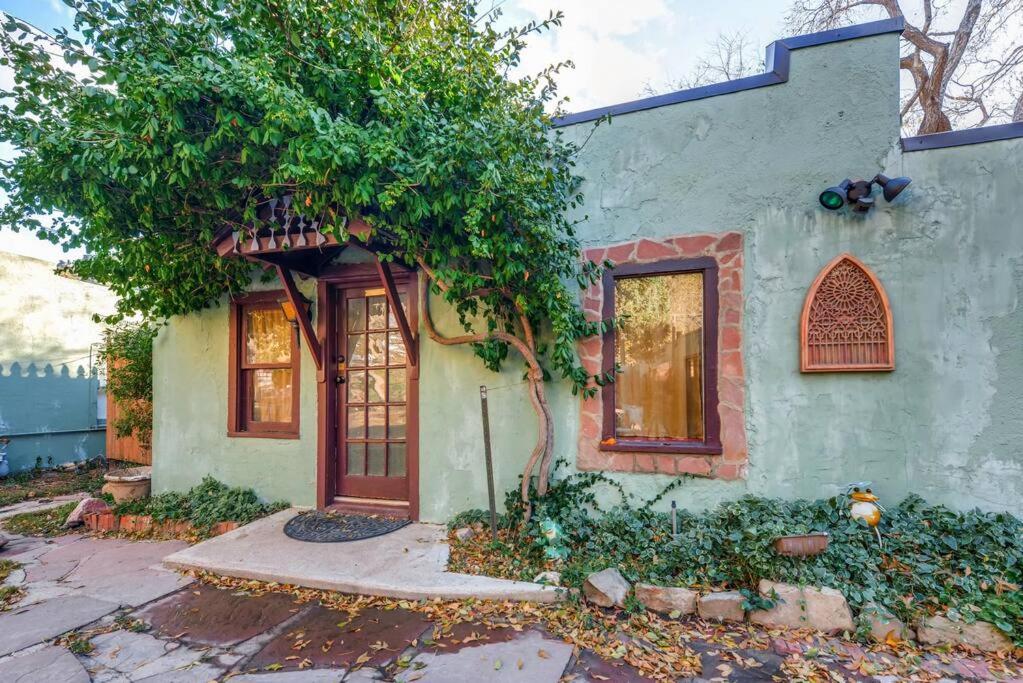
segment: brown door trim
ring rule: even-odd
[[[325,361],[317,382],[317,507],[323,509],[333,504],[336,492],[339,435],[337,427],[339,409],[336,386],[338,350],[336,308],[338,290],[350,287],[381,287],[380,275],[373,264],[346,264],[337,266],[322,274],[318,282],[317,295],[317,331]],[[407,447],[408,513],[411,520],[419,520],[419,373],[410,372],[407,377]],[[419,330],[417,271],[406,272],[394,271],[395,283],[406,284],[409,307],[408,323],[414,332]]]

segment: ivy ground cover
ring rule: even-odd
[[[856,614],[870,602],[885,607],[908,624],[927,614],[944,613],[954,620],[991,622],[1023,646],[1023,522],[1009,513],[957,512],[912,496],[886,511],[879,526],[883,549],[871,528],[849,517],[846,497],[791,501],[746,497],[700,513],[677,510],[678,535],[673,537],[670,515],[627,499],[613,509],[601,510],[596,506],[596,486],[614,486],[613,481],[597,473],[575,474],[557,482],[527,523],[512,496],[508,496],[509,513],[502,517],[497,542],[487,533],[452,545],[451,570],[529,581],[543,571],[560,570],[564,586],[579,587],[589,573],[616,566],[627,580],[706,590],[744,590],[753,598],[760,579],[833,588],[842,591]],[[807,558],[780,557],[771,544],[778,536],[827,531],[831,541],[824,554]],[[470,511],[453,520],[452,527],[473,523],[486,524],[482,511]]]

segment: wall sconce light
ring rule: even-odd
[[[874,206],[874,200],[872,196],[873,185],[876,184],[882,188],[884,198],[889,203],[911,183],[911,179],[907,177],[890,178],[878,173],[872,180],[868,181],[860,179],[854,180],[846,179],[837,185],[825,189],[819,196],[819,202],[825,208],[832,211],[837,210],[848,204],[852,206],[854,211],[864,213]]]
[[[277,301],[281,308],[282,312],[286,319],[294,328],[298,328],[297,312],[295,308],[287,297],[283,297]],[[308,312],[310,303],[305,297],[299,294],[299,303],[303,308],[305,312]]]

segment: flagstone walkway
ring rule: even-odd
[[[130,683],[207,683],[211,681],[242,683],[360,683],[379,681],[438,683],[473,683],[486,680],[501,683],[616,682],[648,681],[636,669],[620,660],[606,660],[586,649],[577,649],[537,626],[512,628],[465,622],[444,630],[420,611],[405,608],[397,601],[377,602],[387,607],[366,607],[353,616],[312,601],[299,603],[290,593],[270,592],[259,595],[197,583],[161,567],[162,558],[185,547],[180,542],[138,542],[73,535],[50,539],[14,538],[0,556],[24,565],[8,579],[23,589],[24,597],[11,611],[0,613],[0,681],[22,683]],[[691,681],[747,681],[792,680],[782,665],[801,657],[825,665],[833,680],[882,681],[889,683],[905,678],[866,676],[861,663],[890,657],[831,639],[761,639],[768,649],[753,649],[727,644],[744,636],[696,621],[685,646],[699,654],[703,677]],[[981,660],[927,656],[921,680],[990,680],[994,678]],[[655,645],[621,635],[622,641],[657,650]],[[68,648],[67,632],[77,632],[75,655]]]

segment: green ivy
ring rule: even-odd
[[[234,521],[245,524],[288,507],[286,502],[280,501],[268,504],[262,503],[252,489],[227,486],[211,477],[205,477],[202,482],[185,493],[169,492],[143,499],[120,503],[114,507],[115,514],[150,515],[155,521],[186,520],[202,533],[207,532],[220,521]]]
[[[946,613],[952,619],[989,621],[1023,645],[1023,521],[1010,514],[978,511],[960,512],[911,496],[885,512],[879,528],[885,544],[881,550],[872,529],[848,516],[848,499],[844,496],[810,501],[744,497],[704,512],[677,511],[679,536],[672,538],[671,517],[619,491],[621,502],[608,510],[597,510],[596,488],[614,482],[600,473],[577,473],[554,481],[540,513],[525,524],[515,490],[508,494],[507,526],[514,534],[500,549],[518,558],[515,578],[529,580],[545,566],[539,518],[558,522],[568,554],[561,571],[564,583],[578,587],[589,573],[616,566],[628,580],[705,589],[738,589],[751,601],[761,579],[834,588],[842,591],[855,611],[871,603],[884,607],[909,623],[923,614]],[[773,543],[778,536],[827,531],[831,540],[824,554],[806,558],[788,558],[774,552]]]
[[[508,332],[526,338],[523,321],[548,334],[542,360],[579,390],[594,390],[576,355],[576,340],[602,331],[605,324],[586,320],[578,306],[574,285],[596,282],[601,264],[581,263],[571,212],[582,204],[573,160],[578,147],[553,128],[547,106],[557,101],[555,79],[563,63],[534,75],[509,78],[521,61],[527,37],[561,24],[561,14],[522,26],[503,28],[498,10],[481,11],[476,0],[332,0],[328,10],[322,0],[64,0],[74,11],[74,32],[59,29],[51,36],[9,14],[0,33],[0,64],[11,71],[15,83],[0,93],[0,139],[18,151],[13,161],[0,165],[1,227],[28,231],[67,248],[84,247],[88,255],[70,266],[77,275],[106,284],[119,296],[119,317],[141,313],[153,321],[201,309],[249,287],[253,269],[244,259],[219,258],[209,244],[219,232],[262,225],[256,213],[271,200],[290,195],[304,214],[341,239],[348,239],[347,218],[359,217],[370,223],[383,256],[429,267],[467,329],[476,320],[484,332]],[[509,355],[506,340],[491,339],[473,346],[486,367],[497,369]]]

